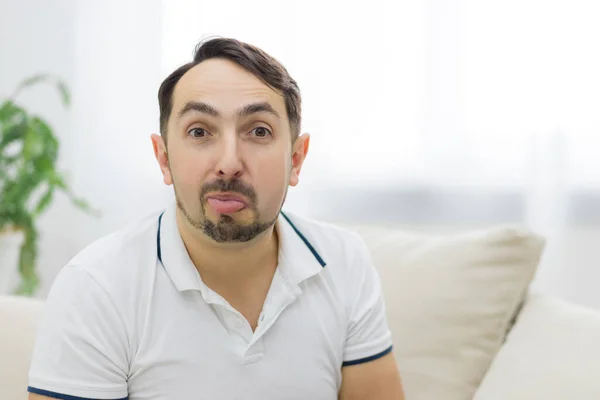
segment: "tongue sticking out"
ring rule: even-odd
[[[237,200],[222,200],[214,198],[208,198],[207,202],[211,207],[216,212],[220,214],[231,214],[237,212],[245,207],[245,203]]]

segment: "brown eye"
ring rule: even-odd
[[[252,130],[253,134],[257,137],[263,138],[268,136],[272,134],[271,133],[267,128],[262,127],[258,127]]]
[[[201,128],[192,128],[187,134],[195,138],[203,138],[209,135],[209,133],[205,130]]]

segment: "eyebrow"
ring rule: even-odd
[[[281,118],[278,112],[267,102],[259,102],[255,103],[249,104],[241,108],[237,113],[238,118],[246,117],[256,113],[268,113],[274,116],[279,119]]]
[[[268,113],[281,120],[281,118],[278,112],[267,102],[260,102],[256,103],[252,103],[244,106],[237,111],[236,114],[238,118],[248,117],[253,114],[260,113]],[[179,119],[189,112],[194,111],[209,115],[213,117],[218,117],[221,115],[215,107],[203,102],[188,102],[178,114]]]
[[[194,111],[210,115],[210,116],[217,117],[219,116],[219,112],[213,107],[208,104],[201,102],[188,102],[178,114],[179,119],[189,112]]]

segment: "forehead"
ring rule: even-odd
[[[271,88],[261,80],[240,66],[228,60],[220,59],[209,59],[195,66],[183,75],[175,87],[173,95],[173,112],[184,107],[186,103],[193,101],[208,103],[225,114],[246,104],[258,101],[266,101],[282,115],[286,115],[284,99],[281,93]]]

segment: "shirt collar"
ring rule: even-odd
[[[276,227],[279,240],[278,269],[287,284],[297,286],[303,281],[317,274],[327,265],[316,249],[306,236],[293,221],[294,217],[290,214],[285,214],[281,212],[276,222]],[[176,218],[176,206],[173,202],[159,217],[157,237],[157,257],[164,267],[171,280],[179,291],[198,290],[205,294],[209,292],[190,258],[178,229]]]
[[[192,290],[199,290],[204,292],[204,284],[201,279],[199,274],[190,258],[177,226],[176,215],[176,206],[173,202],[166,209],[159,218],[157,241],[158,257],[175,286],[179,291]]]
[[[285,280],[292,285],[298,285],[303,281],[321,272],[326,264],[313,244],[306,235],[308,232],[304,229],[300,229],[294,221],[294,215],[281,212],[276,224],[279,241],[279,269]]]

